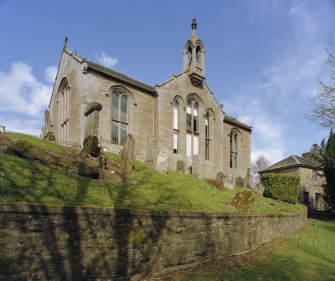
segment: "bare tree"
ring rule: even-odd
[[[260,155],[251,165],[252,174],[253,178],[253,183],[256,184],[259,182],[259,171],[264,169],[269,166],[270,162],[269,161],[264,155]]]
[[[335,56],[329,51],[327,51],[328,55],[326,62],[326,64],[330,66],[331,70],[330,71],[330,80],[328,84],[319,80],[319,89],[318,94],[314,97],[310,97],[309,102],[311,107],[312,107],[311,111],[307,116],[311,121],[316,123],[323,127],[328,128],[335,127]]]

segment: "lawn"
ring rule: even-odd
[[[180,272],[176,272],[164,277],[160,277],[156,280],[169,281],[217,281],[221,280],[248,281],[252,280],[295,281],[326,281],[335,280],[335,215],[331,217],[314,219],[309,220],[310,224],[305,230],[279,242],[266,246],[259,250],[240,256],[213,262]]]
[[[222,191],[202,180],[196,179],[189,175],[172,171],[167,174],[161,174],[140,162],[134,161],[134,170],[123,173],[127,182],[115,182],[108,180],[99,180],[78,176],[59,169],[55,169],[35,162],[14,156],[0,153],[0,203],[28,203],[57,205],[125,208],[175,211],[225,212],[236,212],[230,203],[235,195],[240,189],[233,190],[226,189]],[[256,200],[250,211],[261,213],[287,213],[302,212],[306,210],[304,206],[299,204],[294,205],[262,197],[255,194]],[[68,150],[51,142],[28,136],[17,134],[9,135],[16,140],[28,141],[43,150],[40,154],[53,152],[56,156],[64,157]],[[106,155],[117,161],[119,155]],[[39,153],[34,147],[34,153]],[[73,149],[68,151],[73,154]]]

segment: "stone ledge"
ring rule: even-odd
[[[202,212],[180,211],[161,211],[137,209],[121,209],[110,207],[91,207],[69,206],[54,206],[50,205],[28,204],[13,204],[0,204],[0,213],[24,213],[47,214],[65,214],[88,215],[116,215],[114,214],[129,216],[140,217],[172,217],[195,218],[233,218],[242,217],[246,218],[267,217],[296,217],[307,216],[307,212],[294,214],[292,213],[275,214],[255,213],[208,213]]]

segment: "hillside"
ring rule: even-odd
[[[198,180],[188,175],[170,171],[167,175],[158,173],[140,162],[135,161],[132,170],[125,172],[122,168],[119,161],[119,155],[105,153],[107,170],[103,179],[95,179],[96,167],[94,160],[89,160],[84,163],[80,160],[80,150],[61,146],[54,143],[29,136],[9,133],[11,134],[0,134],[0,203],[25,203],[58,205],[125,208],[138,209],[214,212],[236,212],[230,203],[235,195],[239,188],[233,191],[226,189],[220,190],[202,180]],[[256,201],[250,212],[284,213],[291,212],[305,212],[305,207],[299,204],[293,205],[255,195]]]

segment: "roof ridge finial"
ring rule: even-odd
[[[195,18],[193,18],[191,26],[192,26],[192,30],[196,29],[197,27],[197,22]]]
[[[68,39],[67,35],[64,35],[63,48],[66,49],[67,49],[67,45]]]

